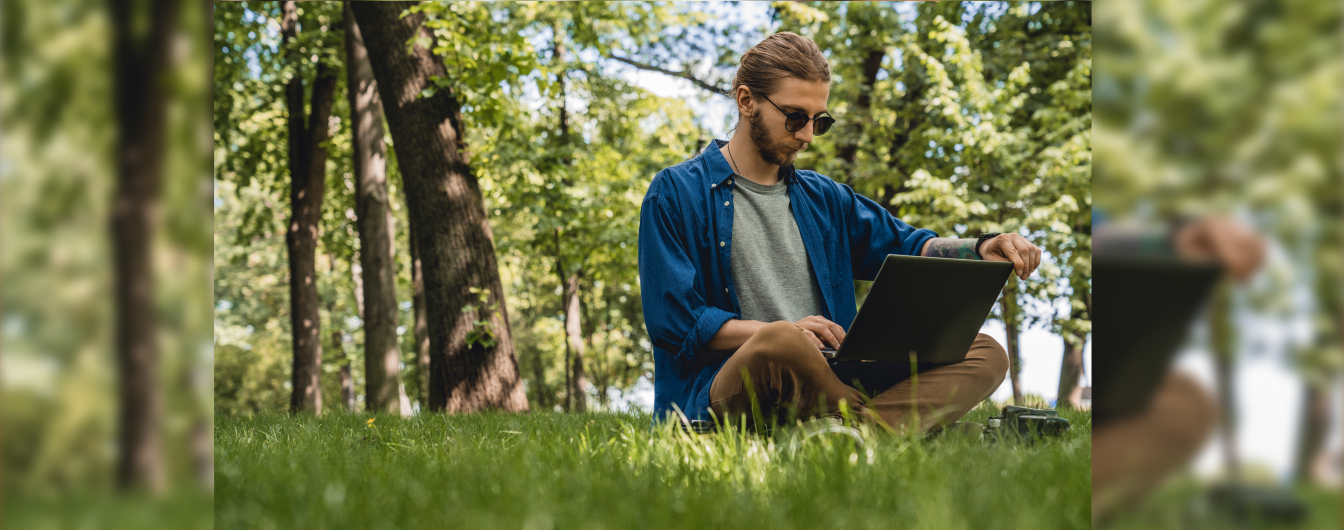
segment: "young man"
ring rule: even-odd
[[[977,239],[939,238],[932,230],[911,228],[871,200],[820,174],[791,166],[797,154],[835,122],[826,111],[831,72],[824,56],[811,40],[786,31],[769,37],[744,54],[732,87],[741,123],[730,141],[715,140],[696,158],[659,172],[640,207],[639,263],[644,314],[655,354],[655,416],[662,420],[676,408],[689,419],[736,417],[751,410],[752,394],[764,415],[790,412],[803,416],[838,412],[842,399],[859,415],[894,428],[904,428],[918,409],[920,430],[951,423],[993,393],[1004,378],[1009,364],[1005,350],[989,336],[979,334],[963,362],[946,365],[919,364],[917,394],[912,395],[909,362],[828,362],[819,348],[839,346],[857,311],[852,279],[872,280],[888,254],[1009,261],[1024,280],[1039,266],[1041,250],[1017,234],[988,234]]]

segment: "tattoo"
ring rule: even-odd
[[[975,249],[977,238],[964,239],[956,238],[933,238],[926,242],[921,256],[958,259],[981,260],[980,256],[976,254]]]

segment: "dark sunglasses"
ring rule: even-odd
[[[786,112],[781,109],[766,96],[761,95],[778,110],[786,116],[785,127],[788,132],[797,132],[810,121],[815,121],[813,134],[819,136],[824,135],[835,122],[834,118],[828,115],[819,116],[815,118],[811,118],[806,114],[802,112]]]

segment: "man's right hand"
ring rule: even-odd
[[[827,346],[838,349],[845,336],[845,332],[842,327],[820,316],[812,315],[803,318],[793,323],[802,329],[817,346],[819,350]]]

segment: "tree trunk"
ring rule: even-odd
[[[386,182],[386,151],[382,124],[383,116],[372,71],[359,29],[347,3],[345,7],[345,45],[347,56],[347,83],[352,135],[353,169],[356,190],[356,220],[360,241],[365,306],[363,314],[366,391],[366,408],[371,411],[400,412],[402,407],[398,396],[401,389],[399,338],[396,331],[399,316],[395,293],[396,286],[394,224]]]
[[[525,412],[528,405],[519,376],[491,233],[478,182],[470,170],[459,103],[452,87],[440,87],[431,80],[448,76],[441,60],[432,54],[433,33],[422,25],[425,15],[415,14],[402,18],[401,13],[415,4],[406,2],[372,2],[351,4],[363,35],[395,145],[406,191],[410,221],[414,225],[422,265],[431,347],[430,411],[470,412],[491,408]],[[477,320],[484,321],[494,336],[494,345],[466,345],[466,337]],[[468,290],[474,286],[488,293],[488,301],[465,313],[462,308],[479,300]],[[423,93],[430,88],[436,90],[426,98]],[[406,44],[415,40],[409,51]]]
[[[342,355],[345,359],[340,366],[339,375],[339,384],[341,393],[342,401],[347,411],[352,412],[356,412],[355,392],[350,361],[347,356]],[[342,333],[338,330],[332,330],[332,346],[333,352],[341,352]]]
[[[1023,407],[1023,400],[1020,383],[1020,362],[1019,325],[1018,318],[1019,308],[1017,302],[1014,281],[1010,279],[1009,284],[1004,288],[1003,305],[1003,318],[1006,334],[1006,342],[1005,346],[1010,360],[1010,368],[1009,373],[1013,395],[1014,405]]]
[[[116,481],[121,490],[142,488],[157,496],[167,487],[161,437],[163,400],[159,376],[159,355],[152,252],[165,153],[166,110],[163,74],[170,68],[169,45],[176,24],[178,3],[160,0],[152,2],[147,36],[138,38],[132,32],[135,7],[129,1],[117,0],[111,5],[114,32],[116,116],[117,120],[116,171],[117,184],[111,215],[115,309],[115,343],[118,383],[118,435]]]
[[[1329,431],[1331,406],[1328,390],[1311,381],[1306,381],[1303,390],[1303,401],[1298,446],[1294,454],[1294,480],[1301,485],[1319,483],[1318,479],[1329,466],[1327,453],[1323,451]]]
[[[1064,342],[1064,348],[1057,394],[1057,409],[1077,409],[1081,407],[1082,391],[1080,383],[1083,367],[1083,353],[1085,337],[1073,336],[1066,336]]]
[[[569,348],[573,353],[572,378],[573,383],[572,394],[574,396],[573,411],[582,413],[586,411],[586,387],[587,383],[584,365],[585,343],[581,327],[581,313],[579,287],[582,271],[569,275],[565,282],[566,310],[565,326],[567,341]]]
[[[412,262],[412,281],[414,324],[414,336],[417,365],[417,382],[419,390],[419,398],[423,406],[427,406],[429,393],[430,355],[430,345],[421,262],[415,237],[415,231],[413,223],[408,229]]]
[[[854,179],[854,170],[853,166],[856,161],[858,146],[862,139],[864,124],[869,112],[872,90],[883,59],[886,51],[882,49],[869,49],[863,63],[863,83],[856,101],[855,111],[854,115],[859,117],[854,123],[853,140],[844,144],[838,152],[838,157],[845,162],[845,184],[852,184]]]
[[[1220,425],[1225,470],[1231,482],[1238,482],[1240,478],[1239,453],[1236,437],[1236,423],[1235,394],[1233,383],[1235,333],[1232,326],[1232,313],[1231,286],[1223,281],[1215,290],[1209,306],[1210,342],[1214,361],[1219,403],[1222,414]]]
[[[325,186],[325,164],[328,154],[320,145],[327,137],[336,81],[335,73],[323,62],[318,62],[310,98],[311,109],[305,126],[304,93],[302,79],[297,75],[288,82],[285,89],[289,124],[289,168],[291,175],[291,216],[287,225],[286,242],[289,258],[289,274],[293,352],[291,411],[320,414],[322,405],[319,381],[321,358],[319,301],[315,280],[315,253],[318,240],[318,229]],[[292,42],[297,36],[297,10],[293,2],[284,2],[281,29],[284,42]],[[305,60],[296,49],[290,51],[287,61],[296,67]]]
[[[561,309],[567,319],[569,318],[567,313],[568,303],[568,294],[566,290],[567,285],[560,246],[560,228],[556,228],[554,232],[555,254],[557,278],[561,287]],[[571,362],[573,345],[569,338],[568,324],[566,326],[565,358],[562,365],[565,372],[565,401],[564,408],[566,412],[572,410],[573,390]]]

